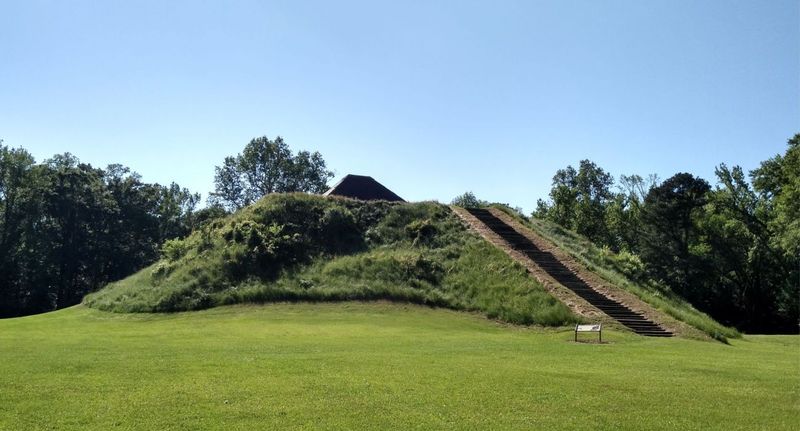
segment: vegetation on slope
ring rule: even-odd
[[[199,226],[249,204],[272,192],[303,192],[320,193],[328,188],[327,182],[333,175],[319,152],[292,151],[280,136],[272,140],[264,136],[251,140],[239,154],[227,157],[215,170],[215,190],[209,197],[210,206],[197,211],[200,195],[172,183],[168,186],[143,182],[138,174],[119,164],[110,164],[104,170],[82,162],[69,153],[60,154],[39,163],[24,148],[8,148],[0,138],[0,318],[39,313],[78,304],[88,292],[93,292],[110,282],[120,280],[155,262],[160,257],[160,249],[166,240],[184,237]]]
[[[163,248],[163,258],[155,264],[86,298],[84,304],[104,310],[127,312],[163,312],[201,309],[226,304],[249,302],[366,300],[385,299],[481,312],[490,317],[517,324],[561,325],[575,322],[579,319],[528,275],[523,267],[464,227],[448,207],[437,203],[392,204],[385,202],[366,202],[301,194],[273,194],[227,218],[208,224],[185,239],[168,241]]]
[[[500,326],[468,314],[424,307],[378,303],[302,303],[223,307],[198,312],[167,314],[116,314],[78,307],[26,318],[0,320],[0,430],[204,429],[209,430],[286,429],[424,429],[665,430],[796,430],[800,375],[797,365],[799,336],[749,336],[726,345],[683,339],[657,339],[636,336],[628,332],[604,331],[605,344],[571,343],[571,331]]]
[[[492,205],[553,243],[576,259],[589,270],[595,273],[610,283],[632,293],[655,308],[706,333],[713,338],[724,341],[728,338],[737,338],[742,335],[735,329],[722,325],[681,298],[667,287],[648,278],[643,264],[636,256],[626,252],[616,253],[607,248],[598,247],[584,237],[548,221],[534,218],[528,219],[517,212],[503,205]]]

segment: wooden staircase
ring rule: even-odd
[[[640,335],[656,337],[670,337],[674,335],[657,324],[619,302],[606,296],[595,290],[561,262],[550,252],[540,250],[532,241],[495,216],[487,209],[468,208],[467,211],[498,235],[514,249],[526,255],[556,281],[572,291],[592,305],[631,330]]]

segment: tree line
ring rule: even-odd
[[[767,160],[747,175],[740,167],[716,166],[716,185],[688,173],[679,173],[661,182],[656,176],[623,175],[618,180],[590,160],[582,160],[577,169],[570,166],[555,172],[548,202],[540,200],[533,215],[582,234],[598,245],[623,254],[641,265],[635,276],[667,287],[722,322],[747,331],[796,331],[800,306],[800,134],[790,138],[786,152]],[[319,152],[292,151],[281,137],[252,139],[239,154],[225,158],[214,174],[215,187],[205,208],[198,210],[200,195],[173,183],[168,186],[143,182],[139,175],[118,163],[102,169],[81,162],[70,153],[57,155],[38,164],[26,149],[6,147],[0,140],[0,318],[36,313],[77,304],[85,294],[131,274],[157,260],[165,240],[182,237],[209,220],[226,215],[270,193],[299,191],[317,193],[324,191],[333,175]],[[469,193],[462,205],[475,206],[482,203]]]
[[[548,201],[539,200],[533,216],[551,221],[586,236],[596,245],[627,254],[642,263],[643,270],[639,276],[666,286],[721,322],[752,332],[797,332],[800,311],[800,133],[789,140],[786,152],[764,161],[748,175],[738,166],[731,167],[721,164],[715,168],[716,181],[713,187],[706,180],[687,173],[678,173],[661,182],[656,176],[622,175],[617,183],[613,176],[589,160],[582,160],[577,169],[571,166],[558,170],[554,176]]]
[[[320,154],[301,151],[295,155],[280,137],[273,140],[262,137],[253,139],[239,155],[226,158],[221,166],[216,168],[215,187],[206,207],[198,210],[201,196],[175,183],[164,185],[143,182],[141,176],[121,164],[112,164],[103,169],[91,166],[69,153],[56,155],[39,163],[24,148],[9,148],[0,139],[0,318],[39,313],[79,303],[84,295],[131,274],[159,259],[162,245],[168,240],[182,237],[209,220],[223,216],[271,192],[307,191],[316,192],[324,189],[332,176]]]

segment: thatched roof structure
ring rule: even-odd
[[[347,175],[323,195],[328,196],[334,195],[363,200],[380,200],[406,202],[402,198],[369,176],[353,175]]]

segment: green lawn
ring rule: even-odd
[[[115,314],[79,307],[37,316],[0,321],[0,430],[58,429],[448,429],[795,429],[800,421],[800,336],[747,336],[726,344],[682,339],[652,339],[614,331],[603,335],[609,344],[572,343],[570,331],[502,326],[474,315],[425,307],[379,303],[328,303],[222,307],[204,311],[173,314]]]

